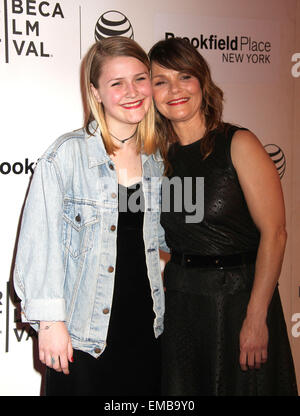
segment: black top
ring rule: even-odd
[[[153,323],[154,319],[153,304],[147,270],[143,234],[144,204],[142,188],[142,184],[140,183],[127,187],[119,184],[119,211],[117,235],[117,250],[116,269],[113,302],[107,339],[107,345],[111,348],[116,347],[118,350],[124,342],[130,341],[128,348],[132,350],[135,348],[141,349],[141,343],[148,344],[150,339],[154,339]]]
[[[161,222],[166,234],[166,241],[170,248],[183,253],[207,255],[226,255],[257,250],[259,242],[260,234],[251,217],[234,167],[231,158],[230,150],[233,134],[240,128],[226,123],[224,130],[215,129],[208,134],[214,135],[214,150],[207,158],[203,160],[200,150],[201,139],[191,144],[183,146],[178,143],[173,144],[169,151],[169,160],[173,170],[170,177],[178,177],[182,179],[182,197],[184,202],[184,189],[188,197],[188,183],[183,181],[186,176],[194,178],[192,184],[193,202],[198,201],[197,207],[200,208],[199,189],[195,199],[196,183],[195,177],[204,177],[204,212],[203,221],[196,223],[186,223],[186,216],[194,214],[184,208],[188,206],[183,202],[183,208],[180,213],[174,204],[179,199],[178,188],[174,187],[176,198],[174,201],[174,193],[170,192],[171,203],[169,212],[163,212],[164,208],[162,206]],[[166,197],[163,193],[162,201]]]

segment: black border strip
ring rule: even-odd
[[[11,283],[7,282],[7,286],[6,301],[6,337],[5,350],[6,354],[9,350],[9,304],[10,300],[9,296],[10,292],[10,284]]]
[[[5,36],[5,62],[8,63],[9,63],[9,52],[8,35],[8,13],[7,0],[4,0],[4,18]]]

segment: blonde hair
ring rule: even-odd
[[[113,142],[108,130],[107,124],[105,118],[105,110],[102,104],[97,101],[91,89],[91,85],[98,89],[98,83],[104,63],[108,58],[124,56],[136,58],[144,64],[150,73],[150,66],[148,57],[144,50],[133,40],[125,37],[116,36],[94,43],[87,53],[83,61],[83,98],[85,110],[85,117],[84,126],[89,135],[94,135],[95,131],[90,131],[90,125],[91,121],[95,120],[100,129],[105,147],[108,154],[112,154],[118,148]],[[153,100],[149,109],[143,120],[138,124],[136,139],[137,151],[142,151],[148,154],[155,153],[158,148],[158,141],[155,134],[155,113]]]

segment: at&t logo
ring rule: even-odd
[[[264,146],[269,155],[273,161],[277,169],[280,179],[282,178],[285,172],[286,166],[286,161],[285,156],[282,150],[277,145],[273,144],[269,144]]]
[[[124,36],[133,39],[134,37],[133,29],[131,23],[127,17],[123,13],[114,10],[110,10],[102,14],[98,20],[95,27],[95,40],[99,41],[106,38],[114,36]]]

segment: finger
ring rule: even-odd
[[[68,360],[71,362],[73,362],[73,350],[71,340],[68,344]]]
[[[61,370],[65,375],[69,374],[69,371],[68,358],[66,354],[60,356],[60,362]]]
[[[260,369],[261,367],[262,359],[262,355],[261,351],[257,351],[256,353],[255,351],[255,369]]]
[[[55,358],[53,357],[52,356],[50,353],[45,353],[45,358],[44,362],[48,367],[52,368],[55,361]]]
[[[58,356],[50,353],[49,353],[45,355],[45,363],[48,367],[52,368],[57,371],[61,371],[60,366],[60,364]]]
[[[51,355],[51,362],[50,366],[56,371],[60,372],[62,371],[61,368],[59,357],[58,355]]]
[[[268,354],[267,349],[263,349],[261,355],[261,361],[262,363],[266,363],[268,358]]]
[[[247,360],[248,366],[251,370],[252,369],[255,367],[255,357],[254,352],[250,352],[248,351],[247,356]]]
[[[240,360],[239,358],[241,368],[243,371],[247,371],[248,367],[247,366],[247,354],[243,351],[241,351],[240,354]]]

